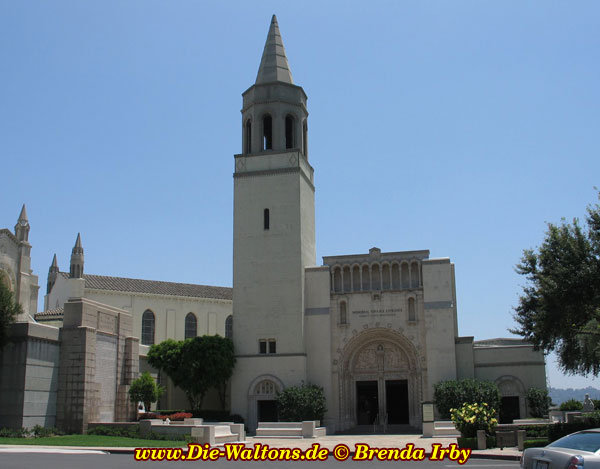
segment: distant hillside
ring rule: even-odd
[[[573,399],[583,402],[586,393],[589,394],[591,399],[600,399],[600,390],[589,386],[585,388],[576,389],[570,388],[564,389],[549,387],[549,395],[552,399],[552,402],[557,405],[568,400]]]

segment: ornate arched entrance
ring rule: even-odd
[[[284,387],[280,379],[272,375],[261,375],[253,380],[248,389],[248,420],[247,424],[250,431],[254,431],[258,425],[258,421],[277,421],[276,406],[276,399],[277,393],[282,391]]]
[[[421,428],[420,405],[422,398],[422,372],[418,366],[419,362],[416,348],[406,337],[395,331],[377,328],[362,332],[350,340],[342,352],[341,368],[339,376],[340,402],[340,417],[342,430],[361,425],[367,425],[386,422],[391,425],[409,425]]]
[[[500,423],[511,423],[516,419],[525,418],[526,414],[526,393],[524,385],[519,378],[511,375],[505,375],[496,379],[496,383],[500,391],[501,399],[501,403],[499,411]]]

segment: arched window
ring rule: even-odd
[[[294,134],[295,120],[293,116],[287,115],[285,119],[285,133],[286,149],[290,149],[294,147]]]
[[[185,336],[184,334],[185,339],[192,338],[197,336],[197,320],[195,315],[191,312],[186,315],[185,322]]]
[[[343,302],[340,302],[340,324],[347,324],[347,304],[345,301],[341,301]]]
[[[418,288],[420,283],[419,267],[418,263],[414,262],[411,265],[411,287],[414,288]]]
[[[232,315],[230,315],[226,318],[225,327],[225,337],[232,340],[233,338],[233,319]]]
[[[155,317],[153,311],[147,310],[143,313],[142,320],[142,328],[141,341],[142,345],[153,345],[155,342]]]
[[[252,134],[251,129],[252,125],[250,119],[248,119],[246,123],[245,135],[246,143],[246,153],[251,153],[251,149],[252,147],[251,142]]]
[[[341,292],[342,290],[341,272],[341,268],[337,266],[334,270],[334,292]]]
[[[408,320],[411,321],[416,321],[416,310],[415,299],[411,297],[411,298],[408,299]]]
[[[362,268],[362,291],[369,291],[371,288],[370,271],[368,266],[364,265]]]
[[[405,289],[409,288],[410,284],[409,283],[409,268],[408,263],[403,262],[401,266],[401,288]]]
[[[304,154],[306,158],[308,158],[307,149],[307,124],[306,119],[303,123],[303,142],[302,140],[303,148],[303,154]]]
[[[267,150],[272,149],[272,120],[271,116],[267,114],[263,118],[263,150]]]

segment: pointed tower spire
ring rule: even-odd
[[[20,213],[18,221],[24,221],[28,222],[27,212],[26,210],[26,206],[27,205],[23,204],[22,209]]]
[[[51,291],[56,281],[57,276],[59,272],[59,268],[56,254],[54,254],[53,260],[51,265],[49,269],[47,281],[47,293],[48,295]]]
[[[29,233],[30,227],[28,220],[26,208],[25,204],[23,204],[17,223],[15,226],[15,235],[19,241],[23,241],[27,242]]]
[[[84,264],[84,252],[81,241],[80,233],[78,233],[75,245],[72,250],[70,265],[70,278],[83,278]]]
[[[293,84],[292,74],[291,73],[279,29],[276,16],[273,14],[263,53],[256,80],[256,84],[276,82],[281,82]]]

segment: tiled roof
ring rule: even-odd
[[[86,288],[103,290],[142,293],[201,298],[207,298],[232,300],[232,288],[181,283],[116,277],[84,274],[85,284]],[[69,274],[61,271],[61,275],[68,279]]]
[[[47,319],[51,317],[62,317],[64,313],[64,309],[63,307],[60,307],[52,309],[43,312],[39,312],[35,314],[35,319]]]

